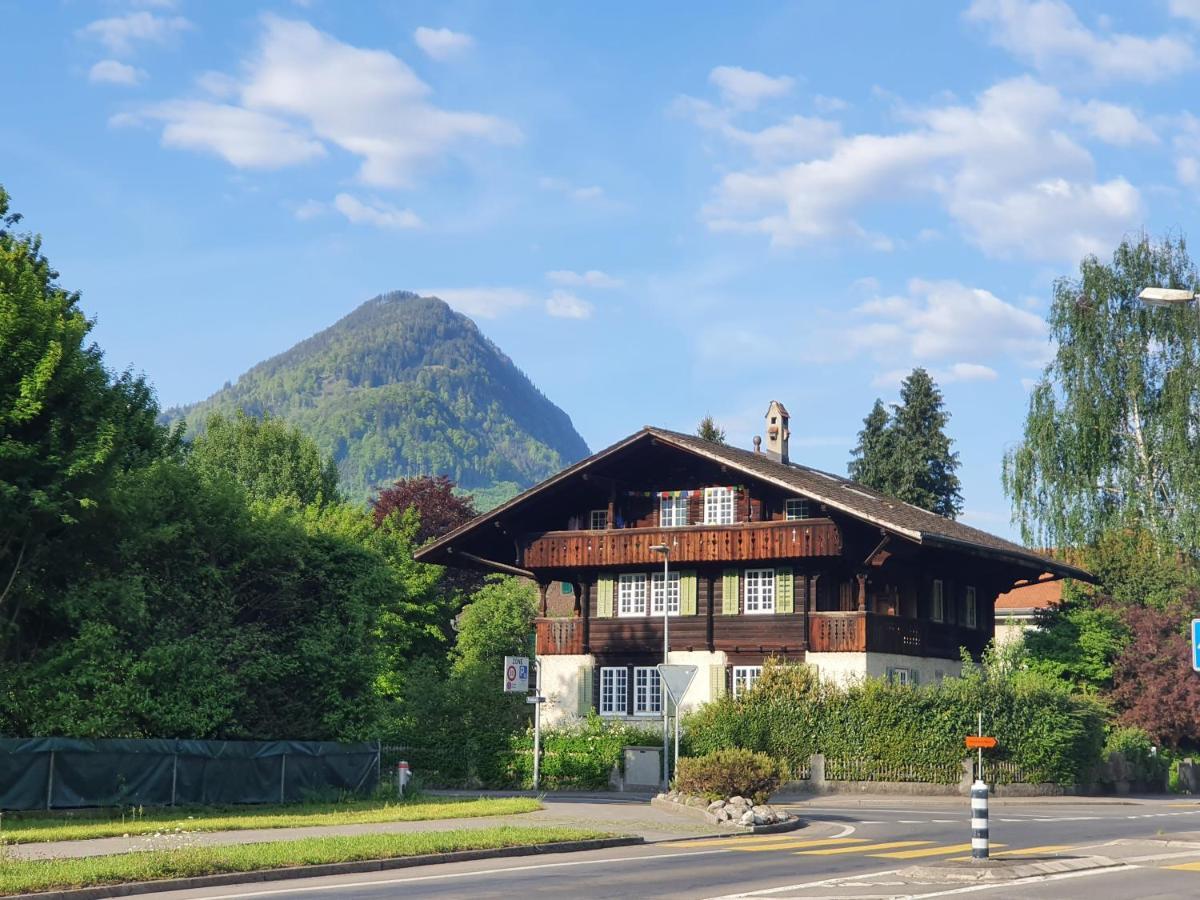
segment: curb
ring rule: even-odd
[[[794,815],[789,821],[764,825],[746,826],[730,823],[713,826],[716,830],[715,834],[722,836],[733,836],[739,834],[772,834],[792,831],[808,826],[806,821]],[[651,801],[651,807],[668,812],[680,814],[693,818],[698,818],[707,822],[705,818],[706,809],[681,804],[655,797]]]
[[[471,850],[384,859],[302,866],[139,882],[10,895],[5,895],[4,900],[98,900],[166,891],[173,891],[350,874],[409,868],[428,865],[472,861],[484,859],[528,856],[612,848],[646,843],[642,837],[617,837],[480,850]]]
[[[1102,856],[1085,856],[1022,861],[1018,859],[974,863],[915,866],[896,873],[901,877],[917,880],[956,883],[990,883],[1018,880],[1035,876],[1113,867],[1124,865],[1121,861]]]

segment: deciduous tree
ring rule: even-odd
[[[376,522],[381,523],[393,513],[414,509],[418,515],[420,523],[416,536],[419,545],[441,536],[475,517],[476,513],[471,496],[462,497],[454,493],[455,485],[447,476],[421,476],[399,480],[379,493],[371,503]]]

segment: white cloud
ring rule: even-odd
[[[89,71],[88,77],[90,82],[134,86],[142,82],[146,77],[146,73],[142,70],[115,60],[103,60],[94,64]]]
[[[1072,119],[1084,126],[1091,135],[1107,143],[1125,147],[1137,143],[1157,143],[1158,139],[1152,129],[1139,119],[1136,113],[1128,107],[1096,100],[1091,100],[1077,106],[1071,113]]]
[[[827,152],[841,135],[841,127],[838,122],[825,118],[793,115],[776,124],[757,130],[743,128],[734,123],[739,110],[729,107],[721,107],[700,99],[685,96],[678,99],[672,106],[675,113],[691,119],[699,126],[718,135],[735,147],[746,149],[763,161]]]
[[[353,224],[362,224],[388,229],[408,229],[421,227],[423,223],[415,213],[408,209],[401,209],[377,199],[365,202],[347,193],[338,193],[333,202],[334,208]]]
[[[454,288],[426,291],[422,293],[440,298],[453,308],[467,315],[491,319],[526,306],[531,302],[530,296],[522,290],[502,287],[476,287],[474,288]]]
[[[605,196],[602,188],[594,185],[588,186],[577,186],[564,179],[555,177],[541,177],[538,185],[544,190],[557,192],[581,202],[592,202],[604,200]]]
[[[940,385],[962,382],[981,381],[995,381],[998,377],[998,373],[988,366],[972,363],[956,363],[948,367],[926,369],[932,379]],[[871,381],[872,386],[882,388],[897,389],[913,370],[901,368],[879,373]]]
[[[293,214],[296,219],[300,221],[309,221],[325,214],[329,211],[329,205],[313,199],[308,199],[293,209]]]
[[[1168,5],[1169,12],[1172,16],[1189,20],[1193,22],[1200,23],[1200,0],[1169,0]]]
[[[444,61],[468,51],[474,44],[474,40],[471,35],[450,30],[446,28],[435,29],[421,26],[414,31],[414,39],[418,46],[429,56],[438,61]]]
[[[554,317],[576,319],[586,319],[591,317],[594,308],[590,303],[569,292],[561,290],[554,290],[546,300],[545,307],[548,314]]]
[[[138,43],[150,43],[165,44],[174,36],[193,27],[191,22],[182,16],[158,16],[145,10],[125,15],[96,20],[83,27],[77,34],[98,40],[115,55],[123,56],[131,54]]]
[[[1187,187],[1200,187],[1200,119],[1190,113],[1184,113],[1179,118],[1179,130],[1173,140],[1173,147],[1176,155],[1175,164],[1176,177],[1181,184]]]
[[[581,273],[569,270],[554,270],[546,273],[546,278],[553,283],[568,286],[585,286],[595,288],[615,288],[623,286],[623,281],[598,270],[590,270]]]
[[[709,75],[709,81],[716,86],[725,102],[732,106],[742,109],[753,109],[763,100],[781,96],[789,92],[795,81],[787,76],[775,77],[769,76],[763,73],[734,66],[720,66],[712,69]]]
[[[1152,82],[1182,72],[1194,64],[1192,46],[1181,37],[1166,35],[1150,38],[1121,33],[1098,33],[1087,27],[1064,0],[975,0],[965,14],[968,19],[990,26],[991,41],[1039,70],[1048,72],[1079,71],[1098,79]],[[1195,4],[1179,4],[1188,8]]]
[[[177,100],[143,111],[143,117],[166,120],[165,144],[215,152],[237,166],[261,166],[272,164],[262,156],[264,147],[283,143],[286,152],[272,162],[276,167],[294,164],[325,153],[331,143],[361,160],[358,179],[371,186],[404,187],[411,185],[422,167],[464,151],[468,142],[512,143],[520,140],[520,131],[506,121],[483,113],[448,111],[429,103],[430,89],[401,59],[385,51],[361,49],[342,42],[305,23],[268,15],[263,17],[263,35],[256,54],[244,64],[245,75],[233,84],[211,72],[203,78],[206,90],[237,96],[238,105]],[[238,125],[206,139],[206,126],[218,115]],[[187,133],[187,140],[168,139],[168,131]]]
[[[796,244],[850,235],[886,249],[888,238],[871,233],[856,220],[859,209],[883,203],[931,196],[938,199],[970,240],[992,255],[1020,254],[1039,259],[1077,259],[1082,252],[1105,252],[1141,216],[1141,194],[1123,178],[1095,181],[1093,160],[1088,151],[1061,128],[1074,107],[1053,88],[1025,77],[999,83],[980,94],[972,105],[955,104],[905,112],[913,127],[895,134],[860,134],[837,139],[828,152],[803,156],[799,162],[773,169],[760,166],[726,174],[703,213],[712,230],[766,234],[774,244]]]

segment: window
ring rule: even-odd
[[[905,668],[888,668],[888,679],[896,684],[905,686],[915,683],[912,670]]]
[[[688,505],[690,501],[685,497],[661,497],[660,502],[660,510],[659,523],[660,527],[677,527],[689,525]]]
[[[810,517],[809,504],[807,500],[802,498],[794,498],[785,500],[785,519],[792,520],[806,519]]]
[[[944,587],[942,579],[935,579],[932,581],[931,592],[930,615],[932,620],[936,622],[944,622]]]
[[[734,489],[727,487],[714,487],[704,489],[704,524],[734,524]]]
[[[966,590],[964,617],[964,625],[969,628],[977,628],[977,602],[976,587],[967,585]]]
[[[665,591],[665,601],[668,615],[678,615],[680,611],[680,572],[670,572]],[[664,608],[663,573],[659,572],[652,575],[651,594],[651,614],[662,616]]]
[[[625,715],[627,710],[628,682],[628,673],[626,667],[602,667],[600,673],[600,690],[599,711],[601,715]]]
[[[634,667],[634,715],[660,715],[662,711],[661,703],[662,695],[658,670],[654,667]]]
[[[745,614],[769,614],[774,612],[775,604],[775,569],[753,569],[745,571]]]
[[[590,514],[589,526],[591,530],[606,530],[608,526],[608,514],[606,509],[592,510]]]
[[[618,597],[618,616],[644,616],[646,612],[646,574],[624,574],[619,576]]]
[[[734,666],[733,671],[733,694],[735,698],[750,690],[762,674],[762,666]]]

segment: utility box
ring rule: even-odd
[[[637,746],[624,747],[624,774],[622,790],[635,790],[660,787],[662,779],[661,747]]]

